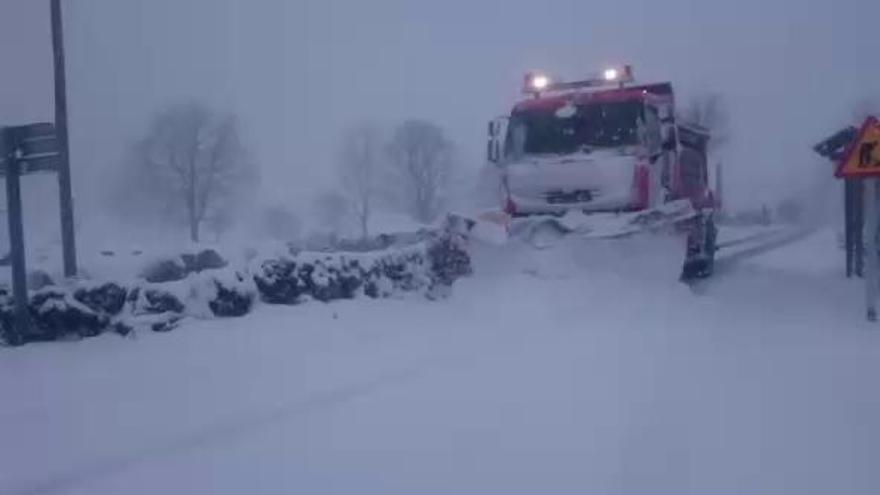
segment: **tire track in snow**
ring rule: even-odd
[[[767,242],[762,242],[755,246],[749,247],[730,255],[724,256],[716,261],[716,273],[723,273],[731,269],[741,262],[787,246],[793,244],[810,236],[817,232],[818,228],[814,227],[801,228],[792,232],[772,233],[759,237],[753,240],[762,240],[767,239]]]
[[[796,243],[818,232],[818,227],[804,227],[793,231],[771,232],[751,236],[724,244],[720,248],[744,245],[748,246],[754,242],[756,245],[750,246],[727,255],[717,258],[715,262],[714,272],[711,277],[689,284],[696,293],[703,293],[713,283],[732,271],[742,262]]]

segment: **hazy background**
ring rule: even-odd
[[[880,91],[880,2],[865,0],[614,1],[552,0],[543,1],[265,0],[66,0],[65,6],[75,199],[79,218],[107,208],[99,187],[117,172],[131,142],[142,134],[152,113],[166,104],[195,96],[240,115],[248,141],[262,168],[262,197],[305,209],[316,191],[335,180],[334,161],[338,137],[345,126],[368,119],[389,126],[411,116],[440,123],[458,146],[461,166],[474,171],[482,163],[486,120],[509,110],[518,93],[523,72],[537,67],[572,79],[612,63],[632,63],[641,82],[672,80],[683,102],[694,91],[711,90],[724,94],[730,106],[733,136],[724,154],[727,199],[735,206],[772,199],[806,189],[826,172],[809,148],[815,141],[850,121],[854,104]],[[0,125],[52,119],[48,0],[0,0]],[[29,209],[50,208],[55,194],[53,177],[27,177]]]

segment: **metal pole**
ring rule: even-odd
[[[22,207],[20,184],[20,164],[13,156],[16,140],[9,129],[4,129],[2,141],[6,143],[4,166],[6,184],[8,221],[14,304],[14,339],[20,340],[29,334],[30,326],[28,307],[26,260],[24,241]]]
[[[51,0],[51,16],[55,82],[55,121],[57,137],[59,148],[59,164],[57,173],[59,186],[59,196],[63,251],[64,272],[66,277],[74,277],[77,273],[77,267],[74,222],[74,216],[69,155],[68,121],[64,46],[63,23],[63,18],[60,0]]]
[[[865,270],[867,319],[872,322],[877,320],[877,308],[878,284],[880,284],[880,274],[878,274],[878,266],[880,262],[878,258],[878,206],[877,202],[878,196],[878,179],[873,177],[865,180],[864,197],[865,205],[865,220],[866,250],[865,256],[866,260]]]
[[[854,270],[855,239],[854,228],[854,208],[853,179],[846,179],[844,182],[844,207],[845,245],[845,252],[846,278],[852,277]]]
[[[854,260],[854,272],[859,277],[864,277],[864,253],[865,249],[864,236],[865,214],[864,189],[869,182],[858,180],[853,180],[853,194],[854,198],[853,205],[853,220],[854,224],[853,228]]]

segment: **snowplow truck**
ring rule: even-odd
[[[589,237],[618,237],[649,230],[668,228],[686,236],[686,248],[681,276],[684,281],[707,277],[713,272],[716,231],[713,214],[716,205],[709,184],[707,158],[708,131],[677,118],[673,88],[670,83],[635,84],[631,67],[607,69],[595,78],[573,82],[559,82],[539,73],[526,74],[524,85],[525,98],[516,103],[509,115],[490,121],[486,169],[490,174],[498,209],[476,221],[503,221],[509,236],[527,236],[539,229],[549,226],[565,234],[579,234]]]

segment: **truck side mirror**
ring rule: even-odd
[[[488,135],[492,138],[496,138],[500,136],[502,128],[502,118],[496,118],[489,122],[488,127]]]
[[[487,159],[490,163],[499,164],[501,161],[501,137],[503,128],[503,124],[506,120],[506,117],[501,117],[494,119],[488,123]]]

